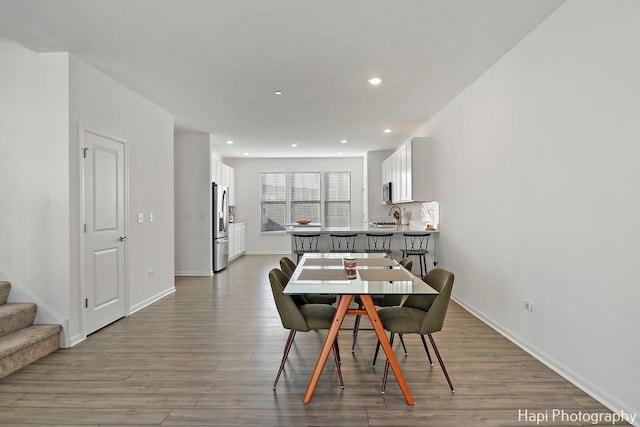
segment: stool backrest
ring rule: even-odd
[[[412,250],[426,250],[427,248],[430,235],[429,233],[405,233],[404,235],[405,245],[405,249]]]
[[[355,248],[356,234],[332,234],[330,235],[332,242],[332,252],[355,252]]]
[[[368,242],[368,246],[369,250],[381,250],[390,251],[391,239],[393,235],[392,233],[384,234],[379,234],[371,233],[367,234]]]
[[[295,251],[306,252],[317,252],[318,241],[320,234],[293,234],[295,247]]]

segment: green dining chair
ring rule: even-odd
[[[381,307],[390,307],[399,306],[402,301],[403,295],[372,295],[372,298],[375,305]],[[360,322],[360,315],[356,315],[356,318],[354,322],[353,334],[352,351],[354,353]],[[413,262],[411,258],[406,257],[397,262],[410,272],[412,270]],[[358,305],[359,310],[360,309],[364,308],[360,299],[357,295],[353,299]],[[400,340],[406,355],[408,355],[407,350],[402,335],[400,335]]]
[[[328,304],[332,305],[336,302],[337,298],[335,295],[327,294],[314,295],[297,295],[294,299],[298,305],[302,303],[323,304]],[[290,258],[286,257],[282,257],[279,262],[281,270],[287,276],[287,280],[290,279],[297,266]]]
[[[332,324],[334,316],[336,312],[336,308],[332,306],[324,304],[309,304],[297,305],[291,297],[283,293],[286,284],[288,280],[286,276],[281,270],[274,268],[269,273],[269,279],[274,299],[283,327],[290,330],[285,346],[279,370],[273,385],[275,391],[279,379],[285,365],[290,350],[297,332],[307,332],[313,330],[329,330]],[[344,384],[340,364],[340,358],[337,338],[333,347],[333,351],[341,388],[344,388]]]
[[[432,335],[442,329],[448,307],[454,280],[454,273],[436,267],[424,276],[423,281],[438,291],[439,295],[409,295],[402,307],[394,307],[382,308],[378,310],[382,326],[391,333],[389,341],[392,346],[395,334],[419,334],[425,349],[431,367],[434,366],[424,336],[427,335],[448,383],[452,393],[455,391],[441,356]],[[390,362],[386,361],[381,392],[385,391]],[[378,342],[372,365],[374,366],[380,346]]]

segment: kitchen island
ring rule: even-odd
[[[364,225],[353,227],[324,227],[317,225],[301,225],[289,226],[286,230],[291,236],[291,253],[295,247],[293,239],[293,234],[320,234],[318,242],[318,252],[329,252],[331,249],[331,234],[357,234],[354,252],[363,252],[368,248],[367,233],[393,234],[391,241],[391,256],[396,259],[402,258],[402,249],[405,245],[404,233],[409,233],[424,232],[430,234],[427,248],[428,252],[426,255],[429,269],[437,265],[437,248],[439,237],[439,230],[435,229],[429,230],[425,229],[424,224],[417,226],[412,224],[399,226],[383,226]],[[414,259],[414,265],[418,263],[418,259]]]

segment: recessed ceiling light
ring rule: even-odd
[[[392,130],[389,128],[387,128],[382,131],[385,133],[391,133]]]
[[[283,93],[283,91],[278,90],[273,92],[275,93],[273,94],[278,95],[282,95]]]
[[[345,153],[341,152],[336,153],[339,155],[343,155]]]
[[[298,143],[293,143],[292,142],[291,147],[297,147],[298,145]]]
[[[234,141],[232,140],[227,140],[226,143],[229,144],[229,145],[234,143]]]
[[[343,144],[346,144],[348,141],[345,139],[343,139],[339,141]]]
[[[243,156],[247,156],[250,154],[247,152],[242,153],[245,155]]]
[[[380,84],[382,80],[378,77],[373,77],[369,79],[368,80],[368,81],[371,85],[376,86]]]

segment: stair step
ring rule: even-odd
[[[35,325],[20,330],[4,336],[0,337],[0,378],[1,378],[43,357],[59,348],[60,333],[63,328],[59,325]]]
[[[8,303],[0,306],[0,337],[10,334],[19,330],[33,325],[37,310],[37,305],[32,303]]]
[[[8,297],[11,287],[10,283],[5,281],[0,281],[0,305],[6,304],[8,299]]]

